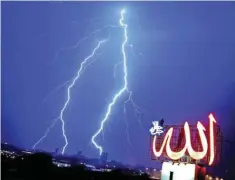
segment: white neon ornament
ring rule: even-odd
[[[212,114],[210,114],[209,117],[209,131],[210,137],[208,141],[205,134],[206,128],[199,122],[197,123],[197,127],[202,146],[202,151],[198,152],[193,150],[191,142],[191,137],[189,125],[186,121],[184,125],[185,139],[185,146],[180,151],[176,152],[172,151],[170,145],[170,141],[173,134],[173,128],[168,129],[166,133],[160,149],[157,152],[156,147],[156,139],[157,141],[156,134],[154,137],[152,146],[153,152],[156,157],[160,157],[162,154],[165,147],[167,156],[173,160],[177,160],[181,158],[185,155],[185,154],[187,150],[190,156],[191,157],[196,160],[199,160],[205,157],[208,151],[208,147],[210,144],[210,156],[208,164],[211,165],[213,162],[215,157],[214,148],[215,143],[214,140],[214,123],[216,123],[216,121]]]
[[[153,126],[153,127],[150,128],[150,131],[151,135],[157,135],[158,134],[159,135],[163,133],[163,127],[161,126],[159,126],[159,122],[158,121],[154,121],[152,122]]]

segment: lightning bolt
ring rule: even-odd
[[[103,27],[104,28],[97,29],[89,33],[90,34],[86,36],[78,41],[75,45],[64,48],[61,48],[59,52],[57,52],[54,58],[54,62],[62,52],[70,49],[75,49],[79,47],[83,41],[87,40],[88,39],[94,35],[102,31],[107,28],[117,28],[120,26],[114,25],[107,25]]]
[[[107,121],[111,113],[113,107],[116,103],[119,98],[121,97],[124,92],[127,92],[129,95],[129,99],[131,100],[132,93],[128,88],[128,83],[127,78],[128,74],[127,69],[127,60],[126,56],[125,47],[127,43],[128,39],[127,33],[127,29],[128,25],[123,22],[124,20],[125,9],[124,8],[121,12],[121,17],[119,21],[120,26],[124,29],[124,40],[121,47],[123,58],[123,62],[124,80],[124,84],[122,88],[113,96],[112,100],[108,106],[107,110],[104,117],[101,122],[100,127],[97,131],[92,137],[91,140],[94,146],[99,150],[99,154],[101,155],[103,151],[103,150],[102,146],[98,144],[95,140],[98,135],[102,132],[103,132],[105,122]]]
[[[65,128],[65,126],[64,113],[66,109],[69,104],[71,97],[71,90],[74,86],[76,82],[80,77],[83,71],[93,62],[89,60],[94,57],[94,56],[97,52],[101,45],[107,41],[109,39],[105,39],[100,41],[99,41],[98,45],[94,48],[91,54],[84,59],[80,65],[80,67],[78,70],[76,76],[71,80],[66,82],[69,83],[70,83],[67,89],[67,98],[63,106],[61,112],[60,110],[60,114],[59,118],[56,118],[54,122],[52,124],[46,131],[44,135],[33,145],[33,149],[44,139],[45,139],[50,131],[51,128],[54,127],[54,126],[58,120],[60,120],[62,125],[61,127],[62,131],[63,139],[64,137],[65,144],[62,149],[62,152],[60,153],[64,154],[65,150],[68,145],[68,139],[66,135]]]
[[[84,66],[90,58],[91,58],[95,55],[96,51],[100,48],[101,44],[102,44],[108,40],[101,40],[103,41],[99,41],[98,45],[94,48],[93,52],[87,57],[85,59],[81,64],[81,65],[78,71],[77,70],[77,74],[72,81],[72,83],[68,86],[67,93],[67,99],[60,113],[60,118],[62,125],[62,131],[65,142],[65,144],[62,149],[62,154],[64,154],[64,152],[68,144],[68,141],[65,130],[65,123],[63,118],[65,109],[66,109],[69,103],[71,98],[70,94],[71,90],[75,84],[75,83],[79,78]]]
[[[119,98],[124,94],[124,92],[128,93],[128,99],[124,103],[124,113],[126,113],[126,104],[130,101],[137,115],[142,113],[139,107],[135,103],[132,98],[132,91],[128,87],[128,83],[127,79],[128,75],[127,68],[127,61],[125,48],[127,45],[128,38],[127,33],[127,24],[123,23],[124,19],[125,10],[121,10],[121,17],[119,20],[119,26],[113,25],[109,25],[105,26],[101,29],[96,30],[92,32],[86,37],[77,42],[76,46],[71,46],[67,48],[61,49],[61,51],[66,50],[72,48],[78,48],[81,42],[89,38],[93,35],[101,31],[105,28],[111,27],[112,28],[120,27],[124,29],[124,38],[123,42],[121,46],[121,50],[123,58],[120,62],[115,65],[114,70],[114,78],[116,69],[119,65],[123,65],[124,78],[123,76],[124,83],[123,87],[113,96],[112,100],[108,106],[106,113],[103,120],[101,122],[100,127],[96,133],[92,137],[91,141],[99,151],[100,155],[102,154],[103,150],[102,146],[98,145],[95,140],[97,136],[101,133],[104,135],[103,131],[105,122],[107,121],[111,113],[113,107],[116,103]],[[66,135],[64,115],[65,111],[69,104],[71,97],[71,90],[87,67],[95,61],[93,57],[96,56],[100,56],[97,52],[101,45],[106,42],[109,38],[98,42],[100,43],[96,46],[93,50],[91,54],[84,59],[79,68],[75,77],[71,80],[67,81],[55,89],[53,92],[58,90],[68,84],[67,91],[67,97],[65,102],[60,112],[59,117],[55,119],[51,125],[46,131],[44,135],[34,144],[33,149],[44,139],[45,139],[50,131],[54,126],[60,119],[62,133],[65,143],[62,149],[62,153],[63,155],[68,145],[68,139]],[[130,146],[130,141],[128,129],[128,123],[125,117],[126,128],[127,140]],[[45,98],[44,102],[50,97],[52,93],[51,93]],[[134,46],[128,45],[132,48]],[[56,57],[59,55],[57,53]]]
[[[48,94],[44,99],[42,103],[44,103],[42,104],[46,103],[49,98],[56,92],[67,85],[67,84],[71,82],[73,80],[70,80],[66,81],[63,83],[59,85]],[[100,57],[102,53],[100,53],[96,55],[97,56],[85,64],[81,73],[80,72],[80,77],[84,71],[93,63]]]
[[[43,104],[47,102],[47,101],[51,96],[53,94],[65,86],[69,83],[71,82],[71,80],[67,80],[69,81],[66,81],[63,83],[59,85],[54,89],[46,96],[42,102]]]
[[[53,120],[52,124],[48,127],[44,135],[34,144],[32,148],[35,149],[38,144],[47,137],[48,133],[50,132],[51,128],[53,128],[56,123],[59,119],[59,117],[57,117],[57,118]]]
[[[90,58],[91,58],[95,55],[96,51],[100,48],[101,44],[102,44],[108,40],[103,40],[101,41],[100,41],[91,54],[85,58],[86,59],[82,62],[80,67],[77,73],[77,74],[72,81],[72,82],[69,86],[67,90],[67,99],[60,113],[60,118],[62,125],[62,131],[65,142],[65,144],[62,149],[62,154],[64,154],[65,149],[68,145],[68,141],[65,131],[65,124],[64,119],[63,115],[64,117],[64,112],[67,107],[69,103],[71,98],[70,95],[71,87],[72,89],[75,84],[75,83],[78,79],[79,78],[84,66]]]

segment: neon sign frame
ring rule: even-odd
[[[158,158],[163,155],[163,151],[171,160],[178,160],[182,158],[183,158],[186,153],[193,159],[196,160],[200,160],[204,158],[208,155],[209,155],[208,160],[208,165],[212,165],[214,163],[215,157],[215,128],[216,120],[212,114],[209,114],[208,119],[209,117],[209,128],[207,129],[204,127],[202,123],[198,121],[197,124],[197,129],[199,137],[199,141],[201,142],[202,150],[200,151],[195,151],[192,146],[191,134],[190,129],[188,122],[185,122],[183,127],[184,133],[185,143],[183,147],[182,146],[180,151],[174,151],[171,149],[170,142],[172,138],[173,134],[173,127],[170,127],[166,132],[160,147],[161,148],[157,150],[156,144],[157,142],[157,135],[154,135],[152,141],[152,147],[151,147],[153,154],[156,158]],[[208,133],[208,137],[207,137],[205,133]]]

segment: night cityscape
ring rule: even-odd
[[[23,2],[3,1],[1,5],[1,136],[1,176],[3,180],[50,179],[131,179],[192,180],[235,180],[234,164],[235,158],[235,2],[172,2],[168,1],[144,2],[119,2],[59,1]]]

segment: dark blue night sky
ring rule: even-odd
[[[104,136],[99,136],[98,141],[109,154],[109,159],[113,159],[127,163],[149,165],[154,163],[150,161],[149,145],[149,129],[153,120],[157,120],[163,117],[166,124],[182,124],[186,120],[193,124],[198,120],[207,122],[210,111],[214,113],[225,134],[225,138],[232,140],[234,123],[235,99],[235,4],[231,2],[86,2],[66,2],[60,3],[38,2],[2,2],[2,140],[21,147],[30,148],[42,136],[46,129],[59,114],[66,99],[66,91],[67,85],[54,92],[45,100],[48,94],[60,85],[74,77],[81,62],[88,55],[101,39],[109,37],[109,41],[100,49],[101,56],[86,69],[72,90],[72,99],[65,113],[66,128],[69,144],[66,154],[74,154],[81,150],[87,157],[98,157],[98,152],[90,142],[91,137],[98,128],[112,97],[123,85],[123,72],[120,65],[116,70],[116,77],[112,76],[115,65],[122,60],[121,45],[123,38],[123,28],[106,28],[81,43],[78,47],[60,51],[60,49],[75,45],[80,39],[97,29],[102,29],[105,25],[118,24],[121,9],[125,6],[126,12],[125,22],[128,26],[128,44],[134,45],[126,47],[128,66],[128,75],[129,86],[133,93],[133,99],[143,110],[141,124],[137,120],[131,104],[127,104],[127,113],[123,113],[123,103],[128,97],[126,93],[121,97],[114,108],[108,122],[105,126]],[[61,125],[59,120],[48,136],[37,148],[52,151],[63,146],[64,142],[61,132]],[[125,119],[128,123],[131,145],[127,140]]]

